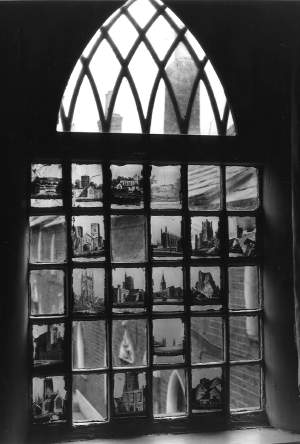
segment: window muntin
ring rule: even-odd
[[[261,348],[260,237],[260,195],[254,210],[247,209],[253,200],[248,188],[253,188],[253,169],[257,182],[254,189],[259,190],[259,168],[238,165],[237,187],[241,193],[241,172],[244,179],[245,198],[241,197],[236,210],[227,210],[226,177],[231,166],[214,165],[213,169],[219,172],[211,176],[212,190],[219,182],[220,210],[209,210],[200,187],[197,210],[189,210],[190,192],[194,185],[188,179],[188,173],[192,168],[205,173],[209,165],[178,164],[181,195],[181,207],[170,209],[167,198],[159,209],[151,209],[152,168],[156,169],[156,163],[143,163],[143,180],[141,186],[138,176],[134,179],[142,190],[144,209],[127,208],[127,201],[113,209],[111,163],[97,161],[102,170],[104,207],[74,207],[72,172],[79,163],[64,161],[62,165],[63,177],[62,207],[57,208],[50,199],[48,207],[31,207],[30,263],[32,366],[33,383],[32,387],[33,419],[35,423],[67,421],[74,424],[85,422],[106,422],[115,417],[136,415],[156,418],[193,416],[203,412],[227,411],[229,405],[234,410],[261,408]],[[152,224],[155,217],[165,218],[168,230],[161,229],[162,256],[152,247]],[[241,243],[258,229],[258,235],[253,240],[256,254],[231,254],[232,242]],[[79,259],[74,253],[74,222],[77,218],[88,219],[88,230],[78,229],[84,254]],[[255,382],[255,393],[248,399],[242,383],[241,374]],[[192,240],[193,221],[201,217],[197,232],[200,254],[196,256]],[[59,240],[54,250],[66,251],[66,255],[55,255],[54,264],[48,251],[53,235]],[[174,217],[181,218],[181,237],[173,233],[168,223]],[[44,281],[37,285],[37,279],[51,280],[49,297],[53,303],[44,304]],[[234,239],[228,222],[231,217],[238,221]],[[239,222],[245,219],[256,220],[255,229]],[[124,185],[130,194],[133,182],[127,179]],[[169,164],[160,164],[161,168],[172,172]],[[210,254],[218,244],[218,255]],[[42,181],[52,186],[45,175]],[[215,218],[218,222],[215,229],[212,222]],[[36,233],[42,233],[43,244]],[[42,251],[40,255],[35,254],[39,247]],[[180,239],[180,256],[177,251]]]
[[[221,82],[215,70],[198,42],[178,17],[159,0],[129,0],[102,25],[86,47],[74,68],[64,92],[60,107],[57,127],[57,131],[131,133],[174,134],[209,135],[236,135],[236,130],[230,107]]]

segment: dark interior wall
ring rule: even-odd
[[[297,42],[300,38],[300,5],[295,2],[251,2],[235,1],[213,2],[168,0],[168,4],[184,21],[199,40],[220,73],[237,118],[240,154],[266,161],[264,185],[265,231],[265,313],[266,397],[267,412],[272,425],[299,431],[300,404],[297,395],[296,352],[293,339],[292,249],[290,181],[291,111],[290,102],[291,78]],[[42,152],[45,146],[56,146],[60,138],[55,132],[58,107],[69,73],[85,45],[98,27],[121,2],[115,1],[62,1],[58,2],[0,2],[0,43],[1,57],[0,80],[0,107],[2,168],[1,173],[3,191],[2,195],[3,215],[0,222],[0,243],[2,263],[1,328],[1,375],[0,384],[1,414],[0,443],[18,443],[24,440],[28,418],[26,338],[27,325],[26,265],[27,258],[25,220],[26,173],[24,161],[31,149],[37,148]]]

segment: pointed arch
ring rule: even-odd
[[[185,388],[182,380],[177,370],[173,370],[170,376],[167,389],[166,412],[168,414],[173,414],[185,411]]]
[[[57,130],[65,132],[133,132],[130,128],[131,114],[137,113],[140,127],[137,133],[155,133],[159,127],[163,129],[159,132],[166,134],[235,135],[236,131],[233,115],[221,82],[212,65],[201,46],[180,19],[165,5],[159,0],[129,0],[114,13],[99,29],[86,47],[75,66],[62,98],[59,112]],[[120,65],[120,69],[114,83],[109,82],[111,70],[109,58],[96,56],[104,44]],[[123,97],[124,105],[120,111],[116,107],[119,90],[125,78],[129,86],[127,94],[133,98],[135,111],[126,108],[126,97]],[[86,101],[78,100],[85,78],[88,82],[91,97]],[[209,99],[201,103],[200,83],[205,90]],[[154,113],[154,106],[157,101],[164,109],[162,113]],[[208,117],[211,121],[204,125],[202,121]],[[77,110],[84,102],[84,110]],[[206,106],[211,109],[206,114]],[[77,119],[81,114],[83,121]],[[159,43],[156,35],[160,36]]]

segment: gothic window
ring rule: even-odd
[[[63,132],[64,155],[56,149],[55,156],[38,156],[31,161],[29,294],[30,304],[30,337],[32,361],[32,421],[37,426],[52,425],[71,428],[95,424],[98,430],[124,424],[134,417],[142,431],[171,418],[170,424],[203,425],[218,418],[226,423],[234,412],[258,412],[263,409],[262,396],[261,190],[261,166],[252,161],[237,160],[233,142],[239,138],[203,138],[202,135],[236,135],[235,126],[223,88],[211,64],[197,41],[172,11],[158,0],[129,0],[106,21],[87,46],[74,69],[61,102],[58,130]],[[77,132],[98,132],[95,137]]]
[[[206,135],[235,135],[236,131],[230,107],[221,82],[212,65],[201,46],[179,18],[159,0],[129,0],[100,27],[88,44],[75,65],[64,93],[59,112],[57,131],[87,132],[187,134]]]

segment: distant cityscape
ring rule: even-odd
[[[37,423],[52,422],[64,420],[66,419],[66,402],[65,398],[59,389],[55,388],[54,383],[58,378],[63,379],[63,377],[47,377],[42,380],[43,388],[39,392],[34,395],[33,402],[32,410],[34,421]],[[33,384],[34,386],[40,378],[33,378]]]
[[[252,217],[245,218],[244,224],[240,223],[238,218],[231,218],[235,222],[234,229],[232,226],[230,232],[229,246],[229,250],[230,256],[243,256],[252,257],[256,255],[256,232],[255,221]]]
[[[198,279],[191,289],[192,295],[194,302],[204,302],[209,300],[210,302],[214,299],[220,299],[220,288],[216,284],[210,272],[204,272],[199,269],[198,275]]]
[[[202,227],[200,232],[194,234],[194,244],[193,253],[202,256],[214,256],[219,254],[220,244],[218,233],[218,229],[214,234],[213,223],[207,219],[201,222]]]
[[[103,195],[102,187],[102,183],[97,185],[94,181],[92,181],[89,175],[81,175],[81,179],[77,179],[72,185],[73,207],[77,204],[89,202],[101,202]]]
[[[212,379],[204,377],[200,379],[199,383],[196,387],[192,389],[192,410],[206,410],[221,409],[223,404],[222,397],[222,380],[219,376]]]
[[[103,255],[104,251],[104,240],[100,232],[100,223],[90,223],[90,233],[84,233],[83,226],[73,224],[71,234],[72,238],[73,252],[74,256],[82,256],[87,257]]]
[[[135,288],[134,282],[134,278],[125,272],[124,277],[122,284],[118,284],[117,287],[113,287],[113,302],[115,306],[123,305],[122,306],[126,305],[133,306],[138,304],[139,305],[144,303],[144,298],[145,292],[143,289],[139,289]]]

